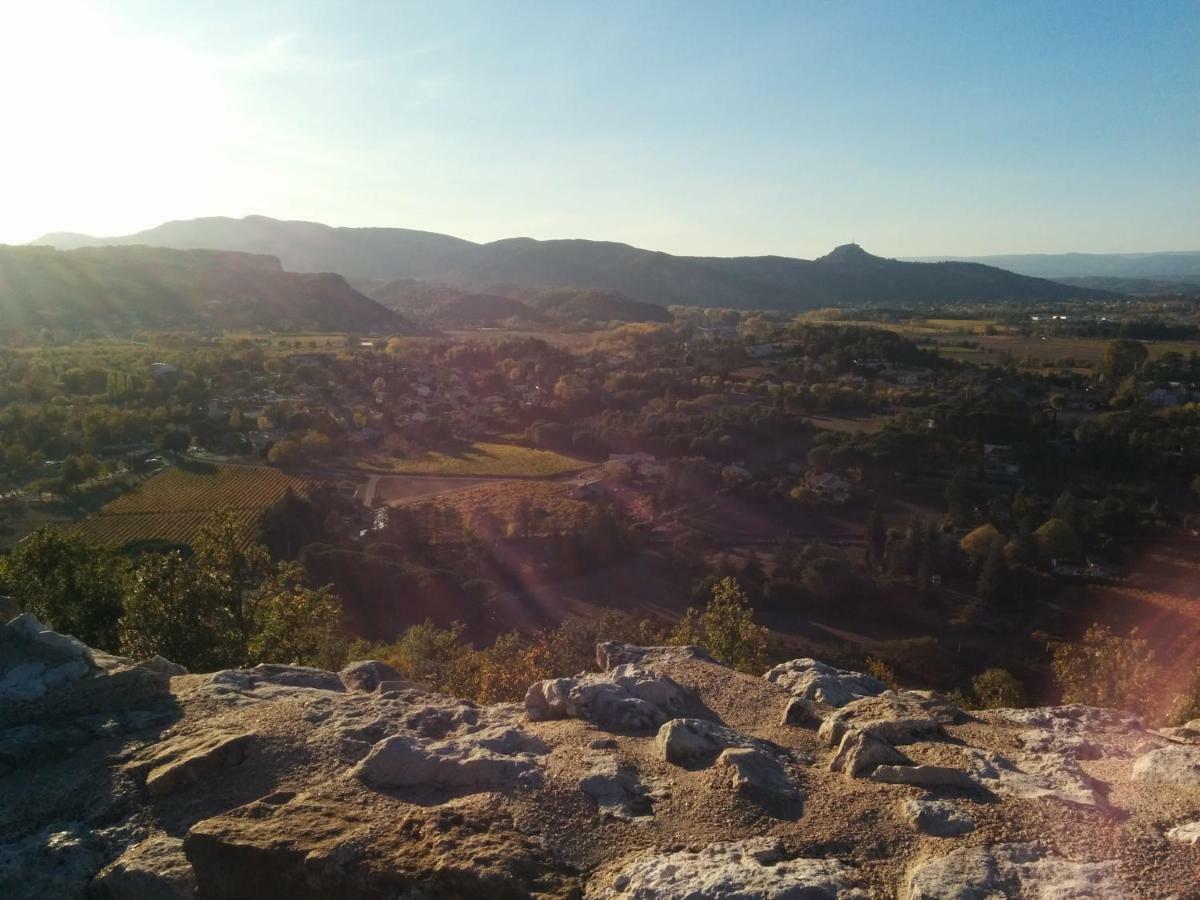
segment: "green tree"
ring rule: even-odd
[[[1138,712],[1144,712],[1152,700],[1155,677],[1154,655],[1147,642],[1139,637],[1136,628],[1127,639],[1114,634],[1107,626],[1096,624],[1091,627],[1078,643],[1061,643],[1051,647],[1051,666],[1062,693],[1062,702],[1115,708]]]
[[[33,614],[45,625],[59,632],[73,635],[90,646],[113,652],[119,648],[117,624],[122,612],[122,581],[124,565],[119,557],[99,547],[50,529],[42,529],[19,543],[9,556],[0,563],[0,585],[17,601],[19,608]]]
[[[866,531],[867,559],[871,568],[877,572],[882,570],[887,537],[887,529],[883,518],[877,505],[873,505],[867,517],[865,531]]]
[[[978,527],[963,537],[960,542],[960,547],[966,554],[972,564],[977,566],[986,561],[994,544],[1004,545],[1004,539],[1000,532],[990,523]]]
[[[1124,339],[1111,342],[1106,349],[1101,365],[1102,372],[1116,380],[1121,379],[1138,371],[1148,358],[1148,352],[1144,344],[1138,341]]]
[[[990,668],[975,676],[971,681],[971,694],[977,706],[984,709],[1001,708],[1019,708],[1027,705],[1027,697],[1023,685],[1009,672],[1002,668]]]
[[[1050,518],[1032,534],[1044,560],[1078,557],[1082,552],[1082,543],[1077,533],[1062,518]]]
[[[690,607],[667,641],[673,644],[700,644],[716,659],[747,673],[760,674],[766,668],[766,630],[753,623],[751,608],[745,593],[733,577],[725,577],[713,587],[712,597],[703,613],[698,614]]]
[[[981,568],[977,582],[977,594],[984,603],[994,605],[1003,599],[1007,592],[1008,573],[1003,541],[995,540],[991,544],[986,558]]]

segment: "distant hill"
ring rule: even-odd
[[[352,289],[340,275],[285,272],[277,258],[245,253],[204,250],[179,250],[133,246],[84,248],[66,252],[46,247],[0,247],[0,332],[10,334],[48,328],[76,333],[123,334],[138,329],[249,329],[400,332],[411,329],[403,317]]]
[[[921,257],[913,261],[929,262],[945,260],[978,263],[998,267],[1026,275],[1057,280],[1091,278],[1147,279],[1163,282],[1181,282],[1200,283],[1200,250],[1174,252],[1091,254],[1086,253],[1001,255],[970,257]]]
[[[579,288],[620,293],[634,300],[656,304],[798,309],[863,302],[958,302],[1018,300],[1054,301],[1076,297],[1113,296],[1105,292],[1073,287],[970,262],[912,263],[872,256],[856,245],[846,245],[814,261],[772,256],[731,258],[675,256],[610,242],[513,238],[480,245],[444,235],[394,228],[335,228],[314,223],[277,221],[259,215],[241,219],[211,218],[172,222],[130,236],[99,239],[76,235],[46,235],[40,242],[68,248],[85,243],[124,244],[238,250],[275,255],[292,271],[336,271],[350,277],[387,281],[416,279],[453,283],[475,293],[479,285],[499,283],[546,288]]]
[[[1165,296],[1169,295],[1200,296],[1200,278],[1190,281],[1104,276],[1086,276],[1082,277],[1064,277],[1054,279],[1070,286],[1112,291],[1132,296]]]
[[[592,289],[554,289],[540,292],[529,298],[527,304],[553,318],[564,321],[574,321],[589,320],[597,322],[670,322],[674,317],[664,307],[632,299],[617,292]]]

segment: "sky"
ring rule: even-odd
[[[1200,250],[1200,2],[854,0],[850,2],[606,0],[602,2],[377,2],[224,2],[0,0],[0,242],[21,243],[53,230],[122,235],[172,219],[257,214],[351,226],[395,226],[443,232],[480,242],[515,236],[612,240],[680,254],[816,256],[850,240],[884,256],[1084,251]]]

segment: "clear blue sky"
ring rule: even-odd
[[[883,256],[1200,248],[1200,1],[1180,2],[727,2],[294,2],[168,3],[161,0],[112,0],[101,4],[40,2],[5,5],[0,55],[9,123],[24,122],[0,147],[7,197],[0,205],[0,241],[25,241],[49,229],[121,234],[172,218],[255,213],[349,225],[398,225],[487,240],[516,235],[610,239],[678,253],[818,255],[850,239]]]

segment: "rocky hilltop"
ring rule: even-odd
[[[1199,896],[1194,843],[1200,836],[1200,725],[1152,732],[1126,712],[1076,706],[968,713],[935,693],[892,690],[870,677],[799,658],[754,678],[722,667],[694,648],[598,647],[598,671],[531,685],[524,704],[482,706],[428,692],[378,662],[357,662],[338,674],[282,664],[193,676],[162,658],[138,663],[96,652],[24,615],[0,629],[0,896],[7,898],[326,898],[575,897],[584,900],[650,898],[1098,898]]]

